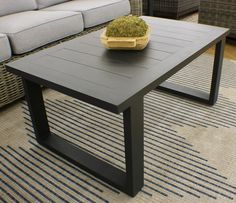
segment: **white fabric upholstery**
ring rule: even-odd
[[[60,4],[44,9],[44,10],[51,11],[71,11],[82,12],[84,20],[84,24],[86,28],[98,25],[99,24],[107,22],[121,16],[125,15],[130,14],[130,5],[129,0],[75,0],[73,1],[72,1]]]
[[[38,5],[38,9],[40,9],[54,5],[61,3],[63,3],[67,1],[70,1],[68,0],[36,0]]]
[[[7,37],[5,34],[0,34],[0,62],[1,62],[10,58],[11,56],[11,50],[8,38]]]
[[[27,11],[29,12],[24,12],[10,15],[1,17],[0,20],[0,31],[8,35],[12,48],[12,49],[15,54],[20,54],[29,51],[53,41],[81,32],[84,28],[82,14],[78,12],[60,11],[51,12],[49,11]]]
[[[35,0],[0,0],[0,16],[8,15],[14,13],[26,11],[33,10],[37,8],[37,5]]]

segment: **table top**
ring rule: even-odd
[[[101,30],[86,35],[30,55],[11,63],[7,64],[7,70],[26,79],[51,88],[100,107],[116,113],[120,113],[126,109],[138,98],[142,97],[201,54],[214,44],[227,36],[229,29],[180,21],[150,17],[142,17],[151,26],[151,39],[148,46],[142,51],[116,51],[106,50],[100,42],[100,38]]]

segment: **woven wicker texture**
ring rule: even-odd
[[[0,107],[8,103],[17,99],[22,96],[23,96],[23,88],[22,83],[20,78],[14,75],[7,72],[3,63],[1,66],[0,64]]]
[[[220,26],[230,28],[231,32],[230,37],[236,38],[236,1],[234,0],[201,0],[200,6],[199,21],[201,23],[212,25]]]
[[[62,42],[70,40],[74,38],[88,33],[99,29],[105,26],[104,24],[91,29],[86,30],[76,35],[71,36],[61,40],[49,44],[33,51],[22,55],[12,57],[11,59],[2,63],[0,63],[0,108],[24,96],[24,94],[22,82],[20,78],[6,71],[5,66],[6,63],[17,59],[46,48],[53,46]],[[134,15],[142,15],[142,0],[130,0],[131,8],[131,13]]]
[[[131,8],[131,13],[134,15],[140,16],[142,15],[143,7],[142,8],[143,2],[142,4],[143,0],[130,0]]]
[[[194,12],[192,11],[197,11],[200,3],[200,0],[154,0],[154,15],[156,16],[165,17],[178,18],[189,13]],[[144,12],[147,13],[148,1],[150,0],[144,0],[143,4]]]

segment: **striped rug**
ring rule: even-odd
[[[88,202],[92,203],[99,202],[152,202],[169,203],[202,202],[236,202],[236,70],[236,62],[225,60],[224,65],[219,100],[215,106],[211,107],[185,99],[173,96],[160,91],[153,91],[145,96],[144,113],[144,133],[145,145],[144,149],[145,169],[145,184],[142,190],[135,198],[131,198],[64,160],[36,143],[26,102],[22,101],[8,108],[1,110],[0,115],[1,128],[0,133],[0,202]],[[113,114],[51,90],[44,90],[46,109],[51,131],[95,156],[108,162],[125,171],[123,127],[122,115]],[[209,79],[211,75],[211,69],[214,57],[204,54],[169,80],[173,82],[206,91],[209,91]]]

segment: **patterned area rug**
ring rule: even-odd
[[[140,193],[135,198],[131,198],[123,193],[113,188],[47,150],[36,143],[26,103],[23,101],[1,110],[0,115],[1,126],[0,131],[1,138],[0,153],[0,202],[132,202],[158,202],[162,203],[209,202],[236,202],[236,79],[236,61],[225,60],[224,65],[219,99],[217,104],[211,107],[192,101],[170,95],[160,91],[153,91],[145,96],[145,135],[145,185]],[[47,112],[51,131],[73,143],[81,148],[125,171],[124,158],[124,148],[122,115],[116,115],[71,98],[51,90],[45,90],[44,94]],[[208,91],[213,57],[209,55],[203,55],[170,79],[170,81],[196,88],[201,90]]]

